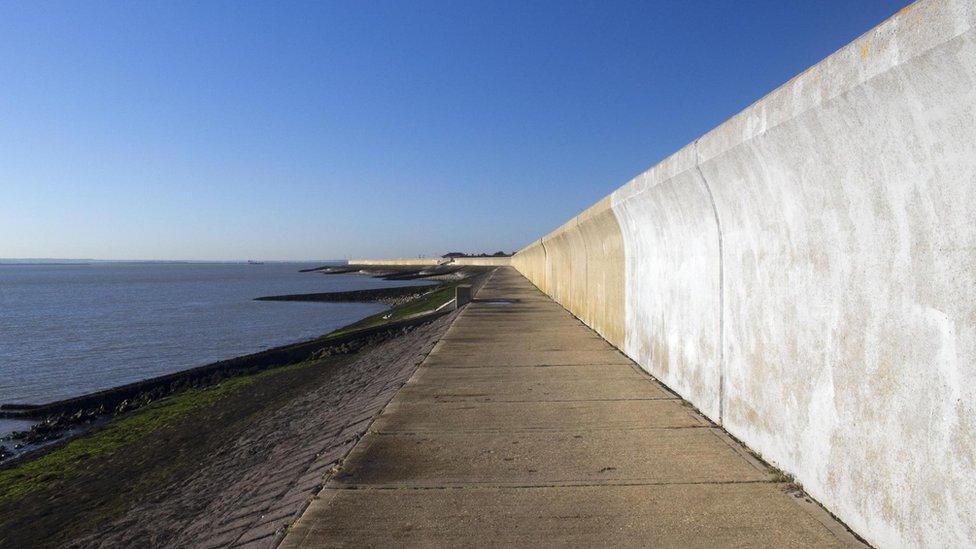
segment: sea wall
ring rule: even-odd
[[[879,546],[963,546],[976,544],[976,365],[976,4],[972,0],[925,0],[912,5],[629,182],[575,218],[519,251],[511,263],[527,278],[743,442],[798,480],[806,490],[868,541]]]
[[[449,264],[461,266],[507,266],[511,264],[511,257],[466,257],[462,258],[453,258]]]
[[[366,266],[434,266],[448,263],[449,259],[435,258],[401,258],[399,259],[351,259],[347,261],[347,265]]]
[[[458,258],[414,258],[392,259],[349,259],[347,265],[366,266],[429,266],[444,265],[448,264],[460,266],[507,266],[511,264],[512,257],[460,257]]]

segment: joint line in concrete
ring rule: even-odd
[[[715,200],[710,186],[701,168],[701,160],[699,148],[700,137],[694,141],[695,167],[708,196],[715,220],[718,239],[719,263],[719,341],[718,358],[719,380],[719,399],[718,424],[722,426],[724,415],[725,374],[724,361],[724,248],[722,227]]]
[[[544,238],[540,238],[539,243],[542,248],[544,256],[543,261],[543,278],[545,287],[548,288],[548,273],[549,267],[548,256],[548,252],[546,246],[544,242]]]
[[[576,225],[583,243],[584,253],[584,280],[583,291],[584,295],[582,303],[589,303],[588,291],[589,287],[588,276],[589,252],[586,238],[580,225],[579,216],[576,216]]]

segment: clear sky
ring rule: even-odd
[[[358,256],[433,256],[449,251],[512,251],[538,237],[897,11],[907,0],[552,2],[371,1],[341,2],[0,2],[0,257],[139,259],[319,259]]]

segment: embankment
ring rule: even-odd
[[[511,264],[511,257],[462,257],[458,258],[453,258],[450,262],[451,265],[462,266],[507,266]]]
[[[420,259],[354,259],[348,260],[347,266],[398,266],[402,267],[409,266],[437,266],[442,265],[465,266],[507,266],[511,264],[512,257],[508,256],[486,256],[482,257],[475,256],[471,257],[440,258]]]
[[[925,0],[912,5],[629,182],[564,225],[518,252],[511,263],[536,285],[766,459],[796,477],[805,489],[867,540],[881,546],[959,546],[976,544],[976,283],[976,5],[970,0]]]
[[[281,301],[314,302],[379,302],[394,305],[436,289],[437,285],[416,285],[399,287],[337,292],[293,294],[266,296],[255,298],[256,301]]]
[[[0,547],[68,546],[271,546],[308,504],[357,440],[452,323],[455,308],[450,306],[455,285],[464,283],[480,289],[494,269],[480,269],[464,279],[445,284],[409,302],[319,338],[61,402],[32,407],[20,413],[35,416],[64,415],[95,408],[109,410],[127,399],[141,402],[139,409],[115,416],[86,433],[0,465]]]
[[[209,388],[187,390],[121,417],[34,460],[11,467],[0,467],[0,547],[274,547],[276,538],[300,514],[372,421],[447,329],[453,317],[447,315],[349,354],[328,356],[230,379]]]
[[[399,259],[351,259],[346,263],[351,266],[434,266],[448,263],[449,259],[435,258],[403,258]]]

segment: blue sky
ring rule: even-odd
[[[136,259],[319,259],[358,256],[429,256],[455,250],[475,252],[512,251],[544,233],[897,11],[906,1],[851,1],[483,2],[0,2],[0,257]]]

